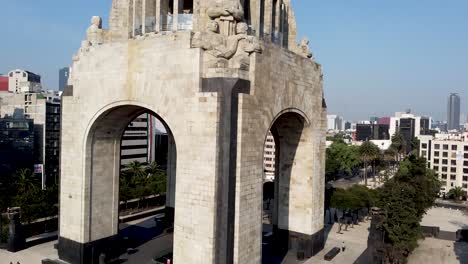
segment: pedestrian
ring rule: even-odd
[[[342,251],[344,252],[346,249],[345,243],[343,240],[342,245]]]

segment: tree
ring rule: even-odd
[[[419,156],[420,144],[420,140],[418,138],[414,137],[413,138],[411,142],[412,149],[411,154],[416,155],[414,156]]]
[[[453,200],[459,201],[463,199],[461,198],[466,198],[467,196],[466,192],[460,187],[454,187],[456,188],[452,188],[447,194],[447,196],[451,199],[455,199]]]
[[[342,142],[334,142],[326,151],[326,175],[327,181],[336,180],[336,175],[342,173],[350,175],[352,174],[354,169],[360,164],[358,153],[358,148],[354,146],[350,146]]]
[[[369,141],[366,141],[360,146],[359,151],[360,157],[361,159],[364,163],[364,170],[365,186],[367,186],[367,175],[368,177],[367,170],[369,162],[374,161],[378,156],[380,152],[379,148],[373,143]]]
[[[386,242],[385,255],[386,263],[405,263],[406,258],[414,249],[417,245],[417,240],[422,237],[420,223],[427,210],[432,207],[437,197],[437,193],[441,186],[434,171],[427,168],[427,161],[423,158],[419,158],[414,155],[411,155],[402,162],[398,171],[394,177],[386,182],[383,187],[379,190],[377,202],[377,206],[383,210],[384,216],[382,226],[385,232],[385,244]]]
[[[393,150],[396,155],[396,161],[399,162],[401,156],[406,154],[406,142],[402,134],[398,131],[392,136],[391,140],[392,142],[390,148],[390,149],[394,149]]]

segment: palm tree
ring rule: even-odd
[[[460,187],[454,187],[456,188],[452,188],[447,194],[449,197],[453,197],[456,201],[460,201],[463,197],[466,197],[466,192]]]
[[[124,166],[124,168],[123,173],[130,177],[130,178],[137,177],[143,177],[147,176],[147,174],[143,165],[143,164],[137,161],[132,161],[132,162]]]
[[[18,170],[16,174],[17,178],[16,182],[18,191],[18,193],[24,193],[28,191],[29,190],[35,190],[37,187],[36,182],[37,184],[37,180],[34,179],[34,175],[30,169],[23,169],[25,168]]]
[[[385,151],[384,154],[384,160],[387,161],[387,170],[390,170],[393,174],[393,166],[391,165],[396,159],[397,152],[396,151],[394,148],[391,147]]]
[[[406,142],[402,134],[398,131],[392,136],[391,140],[392,142],[390,148],[394,150],[396,155],[396,161],[399,162],[401,157],[401,156],[406,154]]]
[[[369,141],[366,141],[360,146],[359,151],[361,158],[361,159],[364,163],[364,170],[365,186],[367,186],[367,169],[369,162],[371,162],[377,158],[380,152],[379,148],[373,143]]]

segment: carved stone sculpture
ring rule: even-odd
[[[307,58],[312,58],[313,56],[313,55],[309,48],[309,40],[305,37],[303,37],[300,44],[298,46],[298,53],[303,56]]]
[[[98,16],[93,16],[91,20],[91,24],[89,28],[87,30],[87,39],[90,43],[92,45],[99,45],[103,43],[104,39],[104,33],[102,29],[102,18]]]
[[[250,36],[246,33],[248,33],[248,26],[246,22],[242,22],[237,24],[236,29],[236,36],[238,40],[238,46],[236,52],[231,61],[231,67],[240,69],[245,70],[249,70],[250,66],[250,55],[253,53],[262,53],[262,48],[258,39],[254,36]]]
[[[215,19],[221,17],[227,17],[231,16],[237,21],[242,21],[244,17],[244,10],[242,4],[237,0],[230,0],[228,1],[224,1],[222,5],[216,5],[212,7],[208,8],[207,12],[208,16],[212,19]]]

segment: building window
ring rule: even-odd
[[[442,172],[447,172],[448,170],[448,168],[446,167],[442,167]]]
[[[439,150],[440,148],[440,144],[435,144],[434,147],[434,149]]]
[[[463,171],[464,174],[468,174],[468,169],[464,168]]]
[[[447,174],[442,174],[441,178],[445,180],[447,179]]]
[[[447,158],[448,156],[448,152],[443,152],[443,157]]]
[[[443,146],[443,150],[448,150],[449,148],[449,146],[445,144]]]
[[[464,182],[468,182],[468,176],[463,176],[463,180]]]
[[[456,160],[451,160],[451,164],[452,166],[456,166],[457,164]]]
[[[451,183],[451,187],[454,187],[454,183],[452,181]]]
[[[468,152],[468,146],[464,146],[464,151],[467,152]]]
[[[464,189],[468,188],[468,184],[463,184],[463,188],[466,188]]]
[[[434,170],[437,171],[439,170],[439,167],[438,166],[434,166]]]
[[[434,151],[434,156],[437,157],[439,157],[440,154],[437,150],[435,153]]]
[[[464,166],[468,166],[468,161],[464,161]]]
[[[464,156],[465,159],[468,159],[468,153],[465,153]]]
[[[453,167],[449,170],[453,173],[456,173],[456,168],[453,168]]]
[[[422,149],[427,149],[427,143],[423,143],[422,145]]]
[[[458,150],[457,149],[457,145],[452,145],[451,149],[454,151]]]
[[[443,159],[442,162],[443,165],[448,165],[448,160],[447,159]]]
[[[422,156],[425,157],[427,156],[427,151],[422,151]]]

